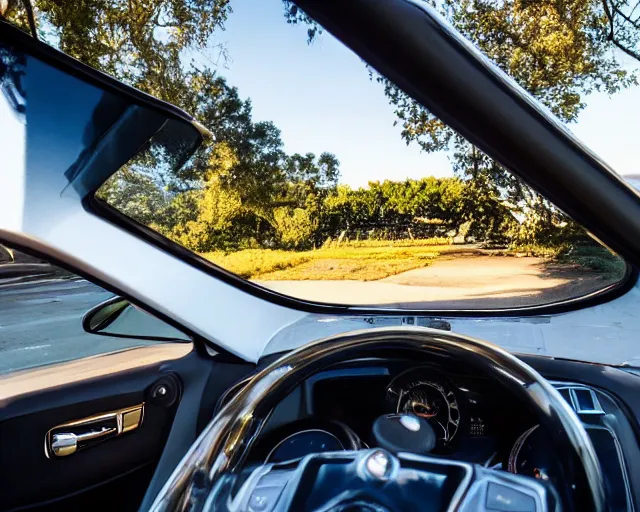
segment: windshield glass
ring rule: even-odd
[[[224,46],[223,63],[213,66],[194,53],[197,66],[184,77],[193,91],[191,109],[214,134],[214,141],[178,169],[164,160],[181,161],[180,136],[168,127],[141,154],[107,181],[96,197],[194,253],[256,285],[295,298],[324,303],[418,310],[478,310],[528,307],[565,301],[613,289],[629,275],[624,261],[591,238],[584,229],[514,175],[481,152],[357,58],[340,43],[304,17],[287,15],[291,26],[282,25],[281,3],[275,0],[250,7],[238,6],[226,25]],[[565,122],[577,121],[578,132],[588,135],[600,127],[597,121],[580,122],[585,101],[594,87],[604,87],[604,97],[635,88],[635,69],[616,55],[601,55],[587,40],[571,43],[594,53],[585,58],[618,74],[615,80],[599,68],[583,77],[583,86],[567,83],[579,75],[578,62],[572,70],[561,69],[564,57],[545,47],[551,67],[563,76],[540,78],[534,63],[519,62],[503,45],[486,46],[468,26],[466,30],[489,56],[531,90]],[[550,34],[567,29],[558,19],[547,29]],[[544,43],[531,33],[529,44]],[[492,32],[513,30],[496,24]],[[626,135],[617,129],[621,145]],[[250,44],[259,36],[261,45]]]
[[[0,85],[6,113],[0,124],[10,169],[28,161],[25,199],[28,210],[48,219],[35,237],[69,247],[68,254],[89,259],[83,233],[94,234],[93,242],[112,241],[76,226],[83,215],[89,221],[148,235],[124,260],[105,249],[92,264],[131,286],[144,287],[165,272],[191,292],[196,283],[217,290],[212,324],[231,316],[236,303],[227,297],[241,297],[267,312],[248,335],[234,323],[221,339],[229,347],[243,347],[243,356],[289,348],[324,335],[374,325],[422,325],[443,328],[497,342],[509,350],[616,363],[635,360],[637,341],[634,323],[640,285],[631,289],[635,276],[621,259],[591,239],[583,228],[400,91],[285,0],[176,4],[170,10],[153,3],[147,17],[125,16],[112,5],[89,6],[70,24],[57,3],[37,3],[44,40],[98,69],[193,113],[214,135],[193,155],[199,134],[157,113],[83,82],[9,48],[0,49]],[[438,3],[441,14],[633,184],[637,182],[637,121],[640,117],[637,61],[614,50],[605,36],[601,7],[591,2],[491,2]],[[339,316],[307,314],[309,301],[367,307],[366,317]],[[237,279],[212,279],[177,259],[209,262],[237,275]],[[0,190],[4,205],[22,201],[20,181],[10,182]],[[19,206],[7,209],[9,230],[33,222],[34,213],[22,219]],[[261,299],[282,303],[282,294],[308,303],[283,309]],[[527,308],[575,298],[580,300],[558,307],[521,311]],[[180,318],[201,319],[182,310],[178,300],[169,307]],[[165,259],[163,268],[149,266],[151,252]],[[26,26],[18,8],[8,14],[13,22]],[[74,225],[73,237],[48,226]],[[193,280],[186,286],[177,271],[192,271]],[[175,257],[167,258],[146,241],[169,249]],[[107,26],[122,37],[114,39],[95,27]],[[143,264],[152,269],[154,277],[134,271]],[[111,215],[107,224],[93,215]],[[42,197],[57,199],[51,208]],[[391,307],[404,314],[385,314]],[[73,201],[84,198],[82,209]]]

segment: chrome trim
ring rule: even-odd
[[[345,449],[344,446],[336,436],[329,432],[323,429],[305,429],[296,432],[286,437],[276,444],[269,452],[265,460],[265,464],[274,463],[270,459],[274,451],[275,451],[284,443],[288,440],[301,434],[308,432],[320,432],[326,434],[335,439],[343,450]],[[275,461],[278,462],[285,462],[283,461]]]
[[[514,474],[518,474],[516,463],[517,463],[517,458],[524,444],[530,435],[540,427],[539,423],[524,432],[518,437],[511,450],[509,455],[507,467],[508,471]]]
[[[95,441],[100,441],[117,435],[117,428],[114,427],[110,428],[104,427],[96,431],[90,431],[82,434],[66,433],[56,433],[52,435],[51,446],[51,453],[58,457],[68,456],[74,453],[78,450],[79,443],[83,443]]]
[[[104,440],[117,437],[140,427],[144,418],[144,402],[141,404],[117,410],[107,412],[68,422],[55,426],[45,434],[45,455],[49,459],[71,455],[77,451],[92,445],[80,446],[79,443],[95,441],[100,442]],[[90,430],[84,433],[62,432],[66,429],[74,429],[78,427],[85,427]],[[115,422],[113,427],[99,426],[105,422]],[[93,426],[98,426],[101,430],[92,430]]]
[[[604,415],[605,413],[597,397],[597,393],[593,388],[581,384],[571,383],[567,383],[559,381],[553,381],[552,384],[558,391],[563,390],[568,390],[571,402],[570,404],[576,413],[588,415]],[[595,406],[591,409],[582,408],[579,403],[576,395],[576,391],[584,391],[588,392]]]
[[[383,482],[396,478],[400,468],[399,460],[395,456],[383,449],[375,448],[359,462],[358,473],[367,480],[377,480]]]
[[[570,396],[573,403],[574,409],[578,414],[587,414],[604,415],[605,413],[602,408],[599,402],[595,393],[592,389],[586,388],[579,388],[573,387],[569,389]],[[579,402],[576,391],[585,391],[589,394],[592,401],[594,405],[593,408],[582,408]]]
[[[176,468],[156,498],[150,509],[154,512],[184,510],[184,505],[188,502],[191,510],[200,510],[208,491],[222,483],[228,488],[237,473],[242,469],[245,458],[275,406],[295,387],[312,375],[335,363],[366,357],[396,357],[399,352],[412,353],[418,358],[426,359],[431,354],[444,355],[481,369],[484,373],[505,385],[518,397],[538,412],[541,424],[547,426],[557,449],[565,455],[563,463],[580,487],[579,491],[593,505],[592,509],[599,512],[605,510],[605,501],[603,477],[592,443],[576,414],[557,391],[535,370],[505,350],[488,342],[435,329],[405,327],[401,328],[377,328],[350,332],[319,340],[289,353],[257,373],[235,397],[211,421]],[[192,492],[197,485],[197,492]]]

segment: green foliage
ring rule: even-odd
[[[595,90],[603,90],[610,94],[636,83],[636,77],[625,70],[612,52],[607,39],[607,20],[599,0],[539,0],[534,2],[521,0],[446,0],[441,5],[442,14],[496,64],[564,121],[574,121],[585,105],[583,97]],[[427,151],[460,148],[467,143],[429,112],[384,78],[378,76],[403,128],[402,136],[408,142],[416,142]]]
[[[207,251],[213,246],[223,246],[233,243],[232,236],[237,234],[238,228],[234,226],[243,213],[242,204],[238,195],[221,187],[219,181],[214,177],[204,183],[204,189],[180,193],[176,195],[169,206],[170,212],[168,225],[162,226],[156,226],[166,235],[182,245],[197,251]]]
[[[603,275],[605,278],[619,280],[623,278],[627,269],[625,261],[604,247],[599,245],[592,244],[588,245],[580,245],[568,247],[558,256],[558,260],[562,262],[574,263],[585,269],[589,269],[595,273]]]
[[[49,0],[36,0],[34,4],[42,39],[83,62],[141,90],[174,104],[192,114],[213,133],[215,143],[205,147],[185,166],[176,172],[147,173],[147,179],[155,182],[167,194],[203,189],[211,173],[218,173],[220,185],[239,195],[244,208],[263,218],[269,215],[272,200],[289,203],[296,199],[289,196],[290,183],[312,190],[326,188],[336,183],[339,175],[339,161],[330,153],[298,155],[285,155],[279,129],[269,121],[253,121],[251,100],[240,98],[239,91],[207,65],[190,63],[184,57],[190,52],[218,52],[225,58],[224,48],[210,48],[209,41],[214,31],[222,29],[231,9],[229,0],[151,0],[147,1],[91,0],[80,2],[60,2]],[[119,177],[111,185],[126,185],[126,191],[110,193],[111,202],[127,201],[126,210],[147,224],[146,206],[134,207],[129,199],[133,196],[132,183]],[[7,18],[26,29],[27,25],[22,2],[12,1],[5,12]],[[209,230],[200,225],[186,230],[199,240],[207,240]]]
[[[405,241],[408,247],[417,239],[419,246],[426,239],[482,242],[491,245],[543,245],[556,247],[568,243],[578,243],[586,239],[584,231],[561,215],[545,208],[538,211],[523,212],[489,193],[474,180],[430,177],[416,180],[373,182],[366,188],[353,189],[344,185],[320,188],[318,182],[302,180],[294,172],[290,174],[295,181],[283,181],[277,192],[267,197],[258,205],[236,188],[228,186],[225,175],[235,164],[234,152],[221,145],[217,149],[218,164],[190,190],[166,192],[146,176],[134,174],[131,166],[114,175],[99,192],[100,197],[126,214],[152,227],[184,246],[198,252],[224,251],[259,248],[307,249],[313,247],[339,247],[346,243],[361,243],[364,248],[379,243],[381,247],[392,241]],[[520,223],[513,214],[521,216]]]
[[[180,104],[180,97],[188,93],[188,84],[183,82],[184,74],[182,56],[185,50],[212,50],[207,46],[211,34],[217,29],[222,28],[231,10],[230,0],[88,0],[79,1],[33,0],[39,28],[39,37],[79,60],[157,97]],[[11,0],[5,13],[6,17],[26,30],[28,26],[22,0]]]
[[[274,226],[282,244],[285,247],[300,248],[309,246],[317,224],[316,220],[310,215],[309,211],[299,208],[278,207],[274,209],[273,215],[274,221]]]
[[[636,83],[636,76],[624,69],[611,50],[607,37],[607,20],[600,0],[540,0],[535,2],[520,0],[445,0],[441,5],[442,12],[457,29],[478,46],[480,50],[562,120],[566,122],[574,121],[585,105],[584,98],[593,91],[606,91],[609,95]],[[479,151],[386,79],[377,77],[395,110],[398,122],[403,126],[402,136],[408,142],[415,142],[428,152],[445,150],[452,152],[454,167],[458,175],[474,180],[482,192],[510,201],[513,210],[524,209],[532,214],[536,227],[529,226],[538,238],[544,237],[544,232],[555,230],[554,218],[560,215],[554,207],[508,171]],[[504,226],[498,226],[498,231],[508,229]],[[493,225],[484,228],[495,230]]]
[[[639,15],[634,13],[640,4],[635,0],[535,0],[443,0],[432,3],[447,20],[477,46],[490,59],[565,122],[574,122],[585,105],[585,97],[596,90],[612,94],[637,83],[637,75],[625,69],[612,50],[613,44],[640,61],[640,44]],[[473,182],[479,197],[492,196],[494,206],[508,200],[510,210],[521,215],[532,215],[524,232],[509,219],[496,211],[477,216],[470,233],[504,243],[511,237],[523,238],[522,243],[531,243],[531,236],[539,240],[550,234],[557,233],[558,223],[569,222],[551,205],[506,169],[483,154],[426,109],[385,78],[371,71],[371,76],[380,83],[396,114],[396,123],[402,126],[402,137],[408,143],[416,143],[426,152],[449,151],[457,175]],[[288,8],[286,16],[289,23],[308,23],[310,40],[318,36],[317,26],[298,10]]]
[[[162,222],[162,214],[167,204],[167,199],[160,188],[147,176],[142,175],[123,170],[110,178],[100,189],[97,196],[109,204],[118,205],[118,210],[145,225],[149,225],[153,223]]]
[[[428,151],[450,151],[458,178],[376,182],[360,190],[338,185],[340,163],[331,153],[286,155],[279,130],[272,122],[253,120],[251,103],[209,66],[187,62],[185,55],[206,51],[225,59],[224,48],[210,48],[211,34],[222,29],[231,10],[230,0],[84,0],[80,2],[34,0],[41,38],[76,58],[123,81],[189,111],[214,133],[215,144],[207,145],[177,172],[141,159],[116,174],[101,188],[100,197],[131,217],[196,251],[235,250],[259,247],[309,248],[321,246],[327,239],[359,241],[417,240],[434,237],[459,238],[495,244],[560,246],[565,243],[578,244],[586,238],[585,233],[540,196],[472,146],[387,80],[378,77],[403,129],[402,137]],[[584,106],[584,97],[596,89],[611,94],[636,82],[636,77],[625,70],[610,51],[610,27],[601,0],[443,0],[435,3],[444,15],[495,62],[564,121],[574,121]],[[320,34],[320,27],[288,0],[283,0],[286,22],[307,24],[309,42]],[[5,15],[20,26],[27,27],[22,2],[10,0]],[[638,41],[637,35],[621,33],[616,24],[617,35],[630,44]],[[614,15],[619,15],[621,2],[616,2]]]
[[[329,237],[336,238],[342,235],[352,239],[360,238],[389,240],[456,236],[461,226],[467,224],[469,237],[482,241],[488,241],[504,236],[505,228],[515,221],[508,210],[500,201],[488,194],[482,195],[476,190],[474,182],[451,178],[440,178],[428,177],[420,180],[390,181],[370,183],[368,188],[353,190],[346,186],[339,186],[335,193],[326,197],[321,211],[319,236],[323,240]]]

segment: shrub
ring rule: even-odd
[[[309,247],[312,243],[312,237],[317,225],[316,221],[311,216],[308,210],[297,208],[279,207],[274,210],[273,215],[273,223],[280,240],[285,247],[298,248]]]

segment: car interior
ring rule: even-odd
[[[61,247],[65,237],[49,227],[30,237],[28,221],[23,230],[0,227],[1,243],[72,273],[116,296],[86,314],[81,328],[97,335],[139,315],[151,319],[144,329],[160,329],[160,334],[140,334],[141,346],[0,376],[0,511],[122,510],[185,511],[440,511],[634,511],[640,504],[640,370],[628,365],[617,366],[508,351],[492,343],[453,332],[446,318],[530,317],[541,321],[576,310],[598,307],[629,294],[637,296],[637,266],[640,262],[640,198],[614,174],[457,34],[417,1],[354,0],[345,5],[337,0],[295,0],[297,5],[366,61],[483,150],[518,173],[619,254],[629,264],[623,282],[591,297],[517,311],[384,312],[403,325],[365,328],[331,335],[289,350],[266,353],[250,362],[207,336],[203,326],[226,322],[209,311],[200,324],[179,320],[191,308],[180,293],[164,305],[134,281],[122,282],[92,260]],[[98,186],[140,147],[127,130],[138,125],[143,140],[170,120],[198,139],[207,132],[182,111],[119,83],[59,53],[0,20],[0,50],[10,49],[127,101],[139,109],[121,109],[136,120],[111,140],[104,130],[91,146],[112,165],[94,165],[86,155],[76,162],[68,182],[79,196],[83,211],[169,261],[163,273],[211,280],[252,302],[233,322],[267,328],[270,314],[256,311],[260,303],[317,315],[323,322],[349,314],[367,323],[377,310],[316,304],[295,299],[254,286],[201,259],[193,258],[144,226],[115,212],[94,196]],[[436,318],[426,329],[417,324]],[[69,199],[56,191],[62,204]]]
[[[29,398],[28,393],[10,400],[10,389],[4,388],[2,439],[14,439],[2,450],[2,466],[7,490],[3,496],[3,507],[9,510],[27,505],[30,510],[66,510],[96,505],[128,510],[137,510],[149,485],[167,478],[194,438],[216,414],[240,392],[253,375],[280,355],[270,356],[256,368],[244,363],[212,361],[195,350],[175,360],[125,372],[112,377],[66,385]],[[288,462],[312,453],[361,451],[378,445],[392,448],[394,442],[402,444],[401,451],[413,451],[413,440],[403,437],[388,439],[374,431],[376,419],[386,414],[409,411],[436,419],[435,441],[428,453],[435,457],[448,458],[559,483],[565,474],[560,458],[534,410],[519,400],[510,389],[451,358],[427,358],[421,363],[414,357],[397,356],[359,359],[333,364],[305,380],[279,401],[247,455],[245,473],[265,464],[276,465]],[[635,410],[640,406],[635,388],[638,375],[630,370],[531,356],[520,357],[549,380],[579,417],[595,449],[602,468],[609,510],[630,510],[637,499],[634,467],[639,459]],[[97,411],[117,411],[133,404],[144,405],[144,421],[133,432],[106,443],[87,443],[88,451],[69,458],[46,458],[42,452],[42,432],[68,418],[90,418]],[[105,418],[95,425],[108,427],[113,421]],[[164,461],[169,462],[165,475],[158,473]],[[61,424],[53,430],[66,431],[75,429]],[[87,426],[77,426],[75,431],[80,434]],[[192,408],[198,410],[197,418],[192,417]],[[433,403],[434,410],[421,409]]]

